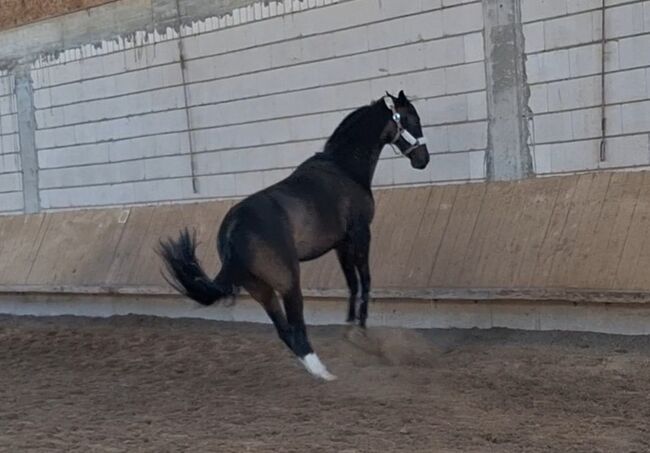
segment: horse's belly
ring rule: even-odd
[[[340,202],[333,199],[330,204],[319,209],[313,207],[315,203],[297,203],[289,208],[285,208],[289,215],[293,240],[300,260],[304,261],[316,258],[327,252],[337,245],[345,235],[346,223],[341,213]]]
[[[296,243],[296,248],[300,261],[308,261],[319,257],[331,250],[340,240],[339,234],[335,236],[327,235],[321,235],[320,237],[316,236],[309,238],[297,238]]]

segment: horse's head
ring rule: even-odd
[[[412,167],[418,169],[424,169],[427,165],[430,159],[425,139],[423,135],[419,116],[414,106],[407,98],[403,91],[400,92],[397,98],[388,93],[383,99],[386,106],[392,113],[391,119],[384,131],[384,136],[387,142],[397,147],[403,155],[409,158]]]

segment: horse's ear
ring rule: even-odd
[[[395,99],[395,97],[387,91],[385,92],[386,94],[386,96],[391,97],[389,98]]]
[[[397,100],[400,105],[407,105],[408,101],[405,94],[403,90],[400,90]]]

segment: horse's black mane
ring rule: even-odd
[[[365,144],[368,147],[375,144],[377,137],[373,132],[377,129],[377,125],[381,123],[379,116],[381,112],[377,107],[378,100],[368,105],[361,107],[347,115],[341,123],[337,127],[326,143],[324,149],[325,153],[339,151],[341,147],[345,147],[349,153],[350,148],[363,148]]]
[[[334,161],[354,179],[365,187],[370,188],[372,177],[380,153],[383,146],[381,139],[381,134],[386,124],[389,112],[378,100],[368,105],[361,107],[346,116],[327,141],[322,152],[317,158],[325,159]]]

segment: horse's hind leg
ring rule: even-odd
[[[298,357],[310,373],[322,379],[329,380],[335,379],[320,361],[314,352],[308,340],[303,315],[303,299],[300,287],[300,271],[298,258],[290,238],[276,237],[269,237],[257,241],[256,245],[250,253],[247,269],[251,277],[250,282],[242,285],[248,290],[257,293],[253,297],[260,301],[273,321],[281,338]],[[275,292],[280,294],[284,303],[284,316],[280,314],[279,304],[275,298]]]
[[[320,378],[330,381],[337,378],[330,373],[313,350],[309,342],[307,335],[303,312],[303,297],[299,286],[297,283],[283,295],[282,294],[287,319],[292,331],[293,337],[293,352],[298,356],[305,367],[311,374]]]
[[[303,315],[303,304],[302,295],[299,287],[289,291],[283,296],[285,308],[284,313],[273,288],[262,280],[255,278],[251,278],[243,285],[253,298],[261,304],[272,321],[280,338],[298,357],[311,374],[326,380],[337,379],[325,367],[314,352],[308,340]]]
[[[353,245],[346,241],[336,249],[338,259],[342,269],[349,291],[348,307],[347,322],[354,322],[356,318],[356,303],[358,288],[358,281],[355,266],[355,259]]]
[[[251,278],[243,285],[253,298],[261,304],[272,321],[280,338],[289,348],[293,350],[293,337],[292,330],[288,323],[279,301],[272,287],[259,279]]]

